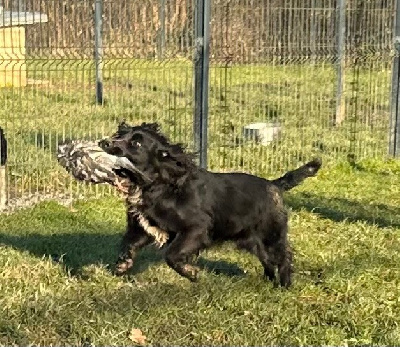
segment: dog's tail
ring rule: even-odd
[[[322,160],[320,158],[316,158],[304,165],[294,170],[288,172],[281,177],[277,179],[272,181],[272,183],[279,187],[282,191],[287,191],[293,188],[303,182],[306,178],[311,177],[316,175],[322,164]]]

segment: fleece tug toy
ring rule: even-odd
[[[117,187],[122,193],[127,193],[130,183],[128,179],[117,174],[116,170],[123,169],[133,165],[125,158],[109,155],[98,146],[97,141],[85,141],[73,141],[59,145],[58,148],[57,158],[60,165],[65,168],[68,173],[72,175],[75,179],[95,184],[107,183]]]

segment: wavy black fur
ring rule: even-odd
[[[265,277],[275,281],[275,269],[278,269],[280,285],[287,287],[291,285],[292,269],[292,253],[287,239],[288,219],[282,196],[283,191],[290,189],[301,183],[306,178],[315,175],[321,166],[321,159],[316,159],[297,169],[289,172],[275,180],[271,181],[244,173],[214,173],[196,167],[193,155],[186,153],[183,145],[170,143],[160,130],[158,124],[144,124],[138,126],[120,125],[117,132],[108,140],[100,144],[106,152],[127,158],[151,180],[146,182],[138,177],[138,172],[131,172],[132,180],[138,180],[142,193],[141,200],[135,208],[142,213],[150,224],[168,233],[172,241],[166,252],[166,261],[171,268],[192,281],[196,280],[198,269],[190,263],[191,258],[213,244],[225,241],[234,241],[238,246],[255,254],[263,265]],[[133,254],[141,247],[151,242],[152,236],[129,227],[125,238],[129,249],[134,250]]]

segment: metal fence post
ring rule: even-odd
[[[391,102],[390,130],[389,137],[389,154],[394,157],[400,156],[400,121],[399,117],[400,93],[400,0],[396,0],[396,10],[394,30],[394,46],[396,53],[393,59],[392,70]]]
[[[7,141],[4,130],[0,127],[0,210],[4,209],[7,205],[8,194],[7,183],[6,167],[8,156],[8,151],[7,147],[8,147]]]
[[[345,114],[345,104],[344,83],[345,77],[345,60],[346,18],[346,0],[338,0],[337,7],[337,48],[337,85],[336,104],[335,125],[339,125],[344,120]]]
[[[195,44],[194,67],[194,95],[195,99],[194,112],[194,143],[195,151],[200,153],[200,167],[207,168],[207,141],[208,119],[208,96],[209,74],[209,48],[211,0],[196,0],[195,15]]]
[[[102,18],[103,10],[103,0],[95,0],[95,55],[96,77],[96,102],[99,104],[103,104],[103,47],[102,32],[103,22]]]

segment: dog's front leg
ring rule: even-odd
[[[153,241],[153,238],[148,234],[146,232],[139,223],[136,217],[132,216],[128,216],[128,225],[127,230],[125,234],[121,243],[119,256],[116,264],[115,273],[117,275],[122,275],[129,269],[133,266],[134,260],[139,249],[149,244]]]
[[[191,259],[199,254],[201,250],[206,248],[209,243],[207,235],[205,231],[192,231],[189,232],[178,234],[172,242],[166,252],[166,261],[169,266],[182,276],[193,282],[197,280],[199,268],[191,264],[190,263]]]

